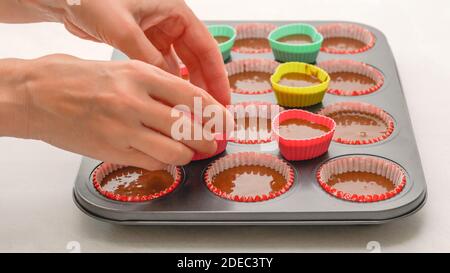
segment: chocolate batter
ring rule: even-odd
[[[230,41],[230,38],[226,36],[214,36],[214,38],[218,44],[220,44],[228,41],[229,39]]]
[[[287,180],[282,175],[282,174],[271,168],[263,166],[252,165],[248,166],[240,166],[231,168],[223,171],[216,175],[212,180],[213,185],[224,192],[235,195],[249,197],[266,194],[279,191],[287,184]]]
[[[271,135],[271,119],[263,118],[262,117],[256,118],[252,118],[247,117],[243,118],[235,119],[235,131],[234,133],[237,139],[251,140],[260,139],[268,139]]]
[[[283,75],[278,83],[281,85],[292,87],[306,87],[320,84],[322,82],[315,76],[302,73],[288,73],[284,75]]]
[[[313,138],[321,136],[330,131],[330,129],[323,125],[305,120],[301,119],[289,119],[284,121],[280,123],[279,134],[283,137],[289,139],[306,139]]]
[[[372,87],[377,84],[372,78],[365,76],[361,74],[350,72],[336,72],[334,73],[328,73],[331,79],[329,87],[331,89],[350,91],[365,90]]]
[[[236,74],[229,76],[230,85],[232,89],[239,89],[251,92],[256,92],[261,91],[268,90],[272,89],[270,80],[271,74],[264,72],[255,72],[244,72]]]
[[[276,41],[284,43],[301,45],[302,44],[308,44],[313,42],[312,38],[308,35],[300,34],[293,34],[295,35],[290,35],[283,37],[280,38]]]
[[[164,170],[154,171],[149,171],[135,167],[125,167],[108,174],[101,182],[101,186],[103,190],[125,196],[144,196],[158,193],[170,187],[174,183],[174,179],[170,173]]]
[[[368,140],[376,138],[385,135],[387,131],[388,126],[382,119],[377,116],[370,114],[362,112],[348,111],[342,111],[338,112],[332,113],[327,116],[333,119],[336,123],[336,130],[333,138],[341,138],[347,140]]]
[[[266,38],[246,38],[244,39],[239,39],[235,41],[234,47],[239,51],[244,52],[259,51],[261,50],[266,51],[270,51],[271,49],[269,42]]]
[[[351,194],[365,195],[382,194],[390,191],[395,189],[395,186],[393,182],[383,176],[377,174],[366,172],[345,172],[337,175],[333,175],[328,179],[327,184],[343,192]]]
[[[328,37],[330,38],[325,38],[323,42],[322,47],[334,50],[340,51],[344,50],[346,51],[350,51],[357,50],[366,46],[367,45],[363,42],[356,39],[344,37]]]

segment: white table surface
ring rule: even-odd
[[[362,22],[380,28],[387,36],[397,61],[428,185],[428,202],[420,212],[409,218],[379,226],[343,227],[127,227],[111,225],[91,219],[78,210],[72,200],[72,187],[80,162],[80,156],[60,150],[39,142],[5,138],[0,138],[0,251],[48,251],[65,252],[69,242],[76,241],[83,252],[98,251],[183,251],[205,251],[209,252],[236,251],[316,251],[325,252],[348,251],[367,252],[366,246],[369,241],[378,241],[382,251],[450,251],[450,144],[450,129],[448,119],[450,115],[450,91],[446,82],[450,77],[450,37],[448,27],[450,23],[450,2],[446,0],[437,1],[387,0],[356,0],[338,1],[334,0],[250,1],[188,1],[192,8],[202,20],[346,20]],[[67,33],[62,26],[57,24],[44,23],[29,25],[0,25],[0,57],[34,58],[53,53],[67,53],[81,58],[108,60],[112,51],[110,47],[80,40]]]

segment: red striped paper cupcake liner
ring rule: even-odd
[[[290,161],[307,160],[321,156],[328,151],[337,124],[331,119],[327,117],[302,110],[287,110],[280,113],[273,121],[272,129],[278,142],[280,152],[284,158]],[[279,126],[283,121],[297,119],[309,121],[329,128],[329,131],[318,137],[305,139],[291,139],[280,135]]]
[[[209,190],[216,195],[222,198],[239,202],[259,202],[273,199],[285,193],[293,186],[295,179],[295,173],[293,168],[285,161],[273,155],[253,152],[243,152],[239,153],[231,154],[216,160],[208,166],[204,173],[204,180]],[[282,189],[277,191],[266,194],[256,194],[243,196],[225,192],[218,188],[213,183],[213,178],[217,175],[225,170],[235,167],[239,167],[240,166],[262,166],[270,168],[278,172],[286,179],[286,183]]]
[[[277,27],[273,24],[257,23],[246,23],[244,24],[240,24],[235,27],[237,34],[236,41],[244,39],[257,38],[262,38],[267,39],[271,31]],[[268,48],[254,49],[246,49],[240,48],[235,45],[232,50],[238,53],[251,54],[268,53],[272,51],[268,42]]]
[[[372,32],[365,28],[358,25],[345,23],[333,23],[331,24],[321,25],[317,27],[318,32],[320,32],[325,39],[335,37],[340,37],[351,38],[362,42],[366,45],[364,47],[353,50],[337,50],[332,48],[328,48],[322,45],[321,51],[328,53],[335,54],[355,54],[364,52],[370,49],[374,46],[376,41],[375,37]]]
[[[382,120],[386,125],[387,128],[385,132],[379,136],[375,138],[364,140],[355,140],[347,139],[339,137],[335,134],[333,141],[344,144],[353,145],[363,145],[376,143],[384,140],[390,137],[394,131],[395,125],[394,119],[387,113],[382,109],[371,104],[360,102],[339,102],[327,106],[317,113],[321,115],[328,116],[334,113],[344,112],[345,113],[361,113],[370,115],[375,116]]]
[[[331,195],[343,200],[364,203],[375,202],[389,199],[399,194],[404,188],[407,182],[406,176],[404,171],[401,167],[394,163],[385,159],[373,156],[349,156],[330,160],[322,165],[317,171],[316,176],[317,180],[322,188]],[[327,183],[332,175],[356,171],[373,173],[384,177],[392,181],[395,187],[394,189],[381,194],[366,194],[368,195],[355,194],[341,191],[332,186]]]
[[[271,121],[281,112],[284,111],[284,108],[278,105],[267,102],[243,102],[232,105],[227,106],[228,111],[232,114],[235,120],[243,119],[247,118],[251,119],[255,119],[255,125],[260,123],[259,118],[267,119]],[[235,129],[229,136],[228,141],[241,144],[259,144],[268,143],[274,141],[272,132],[268,130],[267,133],[268,134],[262,133],[255,136],[247,136],[246,132],[244,136],[238,134]]]
[[[278,67],[279,63],[275,61],[267,59],[244,59],[240,60],[236,60],[226,64],[225,67],[229,77],[230,76],[241,73],[250,72],[263,72],[271,74],[275,73],[276,68]],[[271,86],[269,89],[263,90],[252,91],[239,88],[230,88],[233,93],[249,95],[255,95],[264,94],[268,93],[273,92]],[[270,78],[269,80],[269,86],[270,84]]]
[[[101,194],[107,198],[112,200],[124,202],[142,202],[151,200],[159,198],[168,194],[174,191],[178,187],[182,180],[182,171],[180,167],[169,165],[165,170],[169,172],[172,176],[174,180],[171,186],[164,190],[160,192],[154,194],[139,196],[127,196],[114,193],[104,189],[101,183],[104,178],[109,174],[113,172],[122,169],[128,166],[118,164],[106,163],[102,163],[95,169],[92,175],[92,179],[94,188]]]
[[[325,70],[328,74],[342,72],[349,72],[359,74],[367,77],[373,80],[376,83],[368,89],[360,90],[345,90],[329,88],[327,92],[331,94],[343,96],[357,96],[369,94],[374,92],[378,90],[383,86],[384,82],[384,76],[380,71],[373,67],[367,64],[351,60],[328,60],[330,61],[325,61],[318,64],[319,67]]]

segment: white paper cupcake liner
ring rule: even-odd
[[[327,92],[331,94],[345,96],[356,96],[369,94],[374,92],[378,90],[383,86],[384,82],[384,77],[382,73],[378,70],[371,66],[364,63],[359,62],[351,60],[332,60],[328,61],[325,61],[318,64],[319,67],[325,70],[328,74],[340,72],[349,72],[359,74],[367,77],[371,79],[375,82],[375,85],[367,89],[361,90],[347,90],[333,89],[329,88]]]
[[[251,118],[263,118],[268,119],[272,121],[280,112],[284,111],[284,109],[278,105],[267,102],[244,102],[239,104],[229,105],[227,108],[233,116],[236,121],[236,119]],[[267,135],[261,136],[259,134],[256,136],[247,136],[247,133],[243,136],[234,131],[229,135],[229,141],[231,142],[243,144],[259,144],[266,143],[274,141],[274,137],[272,132],[268,130]],[[260,122],[257,119],[256,122]]]
[[[295,177],[295,173],[292,167],[286,162],[273,155],[250,152],[242,152],[240,153],[230,154],[215,161],[209,165],[204,173],[204,180],[209,190],[220,197],[230,200],[241,202],[257,202],[269,200],[277,197],[288,191],[294,183]],[[242,166],[253,166],[262,166],[270,168],[278,172],[285,178],[287,183],[285,185],[282,189],[276,192],[272,192],[269,194],[246,196],[242,196],[226,193],[214,186],[212,182],[214,177],[225,170],[235,167]]]
[[[247,23],[245,24],[240,24],[235,27],[237,34],[236,40],[246,39],[253,38],[262,38],[267,39],[271,31],[277,27],[272,24],[256,23]],[[267,53],[272,51],[269,44],[267,49],[249,50],[242,49],[235,46],[233,47],[233,51],[239,53],[250,54]]]
[[[375,116],[379,118],[386,124],[387,128],[386,132],[382,135],[376,138],[364,140],[353,140],[345,139],[335,136],[333,140],[334,141],[344,144],[355,145],[361,145],[372,144],[386,139],[391,136],[394,130],[395,126],[394,119],[382,109],[378,107],[371,104],[360,102],[339,102],[327,106],[321,110],[318,114],[328,116],[334,113],[345,112],[351,112],[362,113],[371,115]]]
[[[405,173],[401,167],[394,163],[385,159],[373,156],[350,156],[331,160],[322,165],[318,170],[316,174],[317,180],[323,189],[330,194],[340,199],[356,202],[373,202],[385,200],[393,197],[402,191],[406,184],[406,177]],[[349,172],[368,172],[382,176],[392,181],[396,188],[383,194],[362,195],[346,193],[339,190],[327,184],[329,178],[333,175]]]
[[[273,74],[279,65],[279,63],[275,61],[266,59],[245,59],[241,60],[233,61],[225,65],[226,70],[229,76],[234,75],[241,73],[248,72],[263,72]],[[256,91],[246,90],[238,88],[236,89],[232,88],[231,91],[235,93],[242,94],[253,95],[264,94],[272,92],[271,88],[264,90],[260,90]],[[269,83],[270,86],[270,80]]]
[[[128,167],[124,165],[107,163],[103,163],[94,170],[92,177],[93,184],[97,191],[101,194],[110,199],[118,201],[127,202],[140,202],[147,201],[161,197],[168,194],[177,188],[181,182],[182,178],[182,172],[180,167],[169,165],[165,170],[169,172],[174,179],[173,184],[165,190],[158,193],[149,195],[141,196],[125,196],[113,193],[104,189],[101,185],[102,180],[109,174],[120,169]]]
[[[367,46],[354,50],[337,50],[329,48],[322,46],[321,51],[334,54],[355,54],[363,52],[368,50],[375,45],[375,36],[367,29],[360,26],[353,24],[343,23],[331,24],[322,25],[317,27],[317,30],[323,35],[324,39],[332,37],[339,37],[352,38],[363,42]]]

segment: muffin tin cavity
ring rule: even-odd
[[[277,27],[273,24],[255,23],[248,23],[246,24],[240,24],[236,26],[237,37],[233,49],[233,51],[237,53],[248,54],[256,54],[267,53],[271,52],[271,48],[269,43],[268,36],[272,30],[273,30]]]
[[[148,171],[140,168],[107,163],[103,163],[94,170],[93,177],[93,184],[99,193],[110,199],[125,202],[141,202],[159,198],[172,192],[180,183],[182,179],[182,172],[180,168],[175,166],[168,166],[164,169],[160,170]]]
[[[361,26],[355,24],[341,23],[330,23],[332,24],[321,25],[316,28],[322,35],[324,39],[321,50],[324,52],[335,54],[355,54],[364,52],[372,48],[375,44],[375,36],[367,29]]]
[[[241,202],[255,202],[266,201],[277,197],[285,193],[292,187],[295,177],[295,173],[292,167],[286,162],[272,155],[248,152],[243,152],[229,155],[216,160],[207,168],[204,174],[204,180],[209,190],[220,197],[231,200]]]
[[[235,124],[235,128],[229,137],[229,141],[242,144],[256,144],[267,143],[273,141],[272,126],[272,120],[277,114],[284,110],[283,108],[275,104],[264,102],[246,102],[229,106],[228,109],[234,118]]]
[[[340,143],[354,145],[372,144],[386,139],[391,136],[394,130],[394,119],[382,109],[368,103],[356,102],[339,102],[327,106],[320,111],[319,114],[332,118],[336,123],[336,131],[333,140]]]
[[[319,183],[324,190],[330,194],[338,198],[349,201],[360,202],[376,202],[392,198],[401,192],[405,186],[407,182],[405,173],[403,169],[395,163],[382,158],[371,156],[349,156],[331,160],[322,165],[318,170],[316,176]]]
[[[373,67],[364,63],[350,60],[331,60],[319,63],[318,66],[327,71],[330,77],[330,81],[328,93],[336,95],[347,96],[356,96],[369,94],[377,91],[384,85],[384,76],[380,71]]]
[[[279,64],[278,62],[272,60],[260,59],[243,59],[230,62],[225,66],[230,84],[231,91],[234,93],[251,95],[264,94],[272,92],[272,88],[270,78],[275,71]]]

